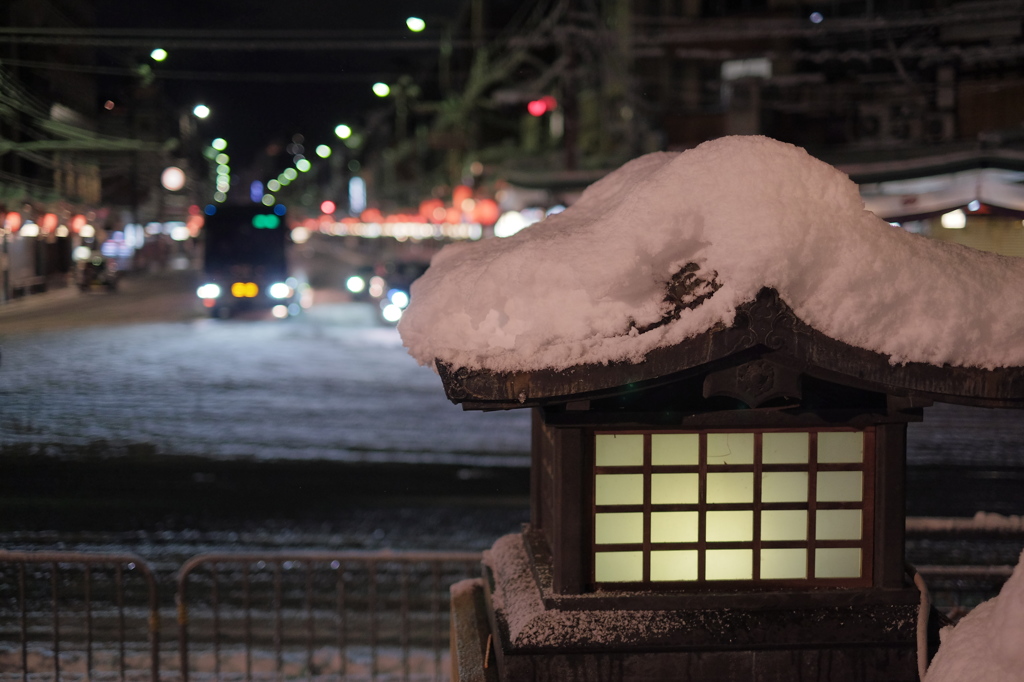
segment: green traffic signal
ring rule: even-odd
[[[253,216],[252,221],[253,226],[258,229],[274,229],[279,227],[281,221],[279,216],[272,214],[258,214]]]

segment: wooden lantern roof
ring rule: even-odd
[[[828,337],[801,320],[774,289],[763,288],[755,299],[739,307],[732,326],[711,328],[678,344],[652,350],[641,363],[581,364],[568,369],[501,372],[456,367],[439,360],[437,366],[448,399],[468,410],[487,410],[542,407],[607,398],[715,372],[735,370],[745,373],[730,383],[744,394],[735,396],[753,408],[785,390],[771,377],[772,367],[781,366],[795,373],[854,388],[906,399],[908,405],[923,406],[935,401],[987,407],[1024,408],[1024,367],[1006,367],[989,370],[975,367],[939,366],[923,363],[892,364],[888,356]]]

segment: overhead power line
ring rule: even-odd
[[[148,31],[127,31],[107,29],[28,29],[2,27],[0,31],[0,43],[15,44],[66,45],[83,47],[126,48],[149,49],[160,47],[167,49],[205,51],[438,51],[443,44],[458,48],[472,47],[472,42],[467,40],[415,39],[395,37],[394,33],[368,38],[364,35],[277,31],[190,31],[172,30]]]
[[[393,74],[371,73],[305,72],[301,73],[279,72],[200,71],[168,70],[154,67],[152,75],[159,79],[220,81],[227,82],[269,82],[292,83],[308,82],[345,83],[383,80],[393,77]],[[13,66],[24,68],[73,72],[117,76],[139,76],[138,70],[126,67],[112,67],[0,58],[0,65]]]

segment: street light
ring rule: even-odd
[[[183,188],[185,184],[185,173],[179,168],[175,166],[169,166],[162,171],[161,178],[161,183],[163,187],[169,191],[177,191]]]

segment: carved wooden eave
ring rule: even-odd
[[[763,288],[754,300],[738,307],[732,327],[712,329],[675,345],[652,350],[642,363],[581,364],[567,369],[504,373],[455,367],[438,360],[436,364],[448,399],[466,409],[490,410],[553,405],[609,397],[761,359],[814,378],[920,402],[937,401],[979,406],[1024,408],[1024,366],[988,370],[970,367],[938,366],[922,363],[891,364],[887,356],[830,338],[800,320],[774,289]]]

